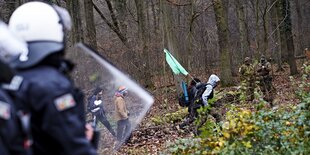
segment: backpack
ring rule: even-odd
[[[188,107],[190,103],[190,101],[186,101],[185,97],[183,93],[181,93],[178,98],[179,104],[181,107]]]
[[[206,83],[201,83],[195,87],[192,88],[188,90],[189,94],[189,101],[186,101],[183,93],[180,94],[178,99],[179,101],[179,105],[183,107],[187,107],[189,106],[191,102],[199,102],[197,103],[202,104],[202,97],[201,97],[205,90],[206,90],[206,86],[209,84]]]
[[[199,84],[197,87],[196,85],[196,90],[193,100],[194,103],[202,104],[202,96],[205,90],[206,90],[206,85],[207,87],[208,83],[203,83]]]

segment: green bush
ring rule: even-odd
[[[177,111],[172,113],[168,113],[163,115],[155,116],[151,118],[152,123],[154,123],[156,125],[161,125],[168,124],[180,121],[188,114],[188,112],[186,108],[182,108]]]

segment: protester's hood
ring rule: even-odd
[[[219,77],[213,74],[209,77],[208,83],[212,85],[214,88],[216,86],[217,82],[221,81],[220,80]]]

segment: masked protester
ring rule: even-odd
[[[126,137],[127,139],[129,137],[131,125],[129,121],[129,111],[128,111],[126,106],[126,102],[124,98],[128,93],[128,91],[126,87],[122,86],[120,86],[116,92],[115,95],[114,99],[115,109],[115,115],[117,123],[117,140],[120,142],[126,141]]]
[[[243,92],[245,92],[247,102],[248,101],[252,101],[254,98],[255,79],[254,74],[254,68],[250,61],[251,61],[249,57],[246,57],[244,61],[244,64],[239,68],[239,72],[241,76],[241,87]]]
[[[102,95],[102,89],[98,88],[95,92],[91,97],[89,100],[89,109],[93,116],[97,119],[95,121],[96,125],[99,120],[110,132],[113,136],[117,136],[116,135],[109,122],[107,119],[103,104]]]
[[[195,121],[197,117],[199,117],[198,113],[198,109],[202,107],[206,107],[209,105],[208,100],[213,98],[214,94],[214,89],[218,84],[220,80],[217,75],[212,74],[209,78],[208,82],[206,83],[202,83],[200,82],[196,84],[196,88],[194,89],[197,89],[195,93],[195,95],[190,106],[191,109],[190,110],[189,119],[188,119],[180,125],[180,128],[184,128],[185,126],[189,125]],[[215,116],[215,113],[214,115],[212,109],[210,113],[210,114]],[[219,120],[218,116],[216,116],[216,119]]]
[[[9,28],[21,38],[27,42],[29,51],[20,55],[16,60],[11,62],[11,65],[17,70],[19,75],[23,77],[29,84],[21,89],[18,95],[20,100],[30,109],[31,115],[31,129],[33,136],[33,151],[35,155],[63,155],[67,154],[78,155],[95,155],[96,151],[90,140],[92,133],[92,129],[90,125],[86,125],[84,112],[83,94],[74,85],[68,75],[73,67],[72,63],[64,58],[65,52],[65,40],[67,30],[69,30],[71,25],[69,14],[65,9],[52,5],[41,2],[28,2],[17,8],[13,13],[9,21]]]
[[[259,85],[262,92],[263,92],[264,98],[267,102],[271,102],[272,104],[273,98],[273,91],[272,82],[272,78],[270,74],[271,69],[271,65],[266,59],[264,55],[262,55],[260,61],[259,65],[258,63],[257,72],[259,81]]]
[[[17,111],[16,104],[9,95],[7,91],[2,87],[9,86],[11,82],[16,84],[10,86],[16,86],[13,88],[18,89],[22,81],[22,79],[15,76],[14,72],[9,66],[7,62],[13,57],[17,55],[22,51],[27,50],[26,43],[19,40],[11,33],[7,27],[7,25],[0,21],[0,72],[1,70],[0,77],[0,130],[0,155],[32,155],[30,147],[31,143],[30,139],[27,139],[30,137],[29,133],[24,130],[21,117],[19,111]]]

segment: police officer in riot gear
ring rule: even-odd
[[[22,5],[15,10],[12,15],[9,22],[9,28],[28,43],[28,52],[23,53],[14,61],[11,64],[29,84],[18,92],[19,100],[23,101],[29,108],[31,112],[31,129],[33,136],[33,152],[37,155],[59,155],[63,154],[82,155],[91,155],[96,154],[95,148],[91,143],[89,138],[92,133],[88,133],[89,126],[86,126],[84,112],[83,95],[74,85],[67,74],[72,70],[73,66],[69,61],[64,58],[65,40],[64,40],[66,32],[71,27],[70,17],[68,13],[65,9],[47,4],[42,2],[29,2]]]
[[[3,155],[26,154],[24,155],[31,154],[27,152],[31,149],[27,146],[24,146],[25,139],[23,137],[25,136],[22,130],[22,127],[18,118],[17,113],[15,106],[13,102],[7,93],[1,88],[0,89],[0,154]],[[10,70],[7,65],[0,60],[0,66],[1,70],[0,79],[1,77],[0,84],[2,84],[10,81],[11,77],[7,80],[8,76],[4,77],[6,75],[2,73],[4,67],[7,68],[7,71]]]
[[[23,131],[22,121],[19,116],[17,111],[16,106],[9,95],[7,91],[6,92],[3,88],[6,84],[8,87],[10,83],[16,79],[14,71],[11,69],[7,63],[10,59],[18,54],[23,50],[27,50],[26,43],[22,42],[12,35],[5,24],[0,21],[0,72],[1,70],[0,77],[0,155],[31,155],[30,144],[28,140],[28,133]]]

